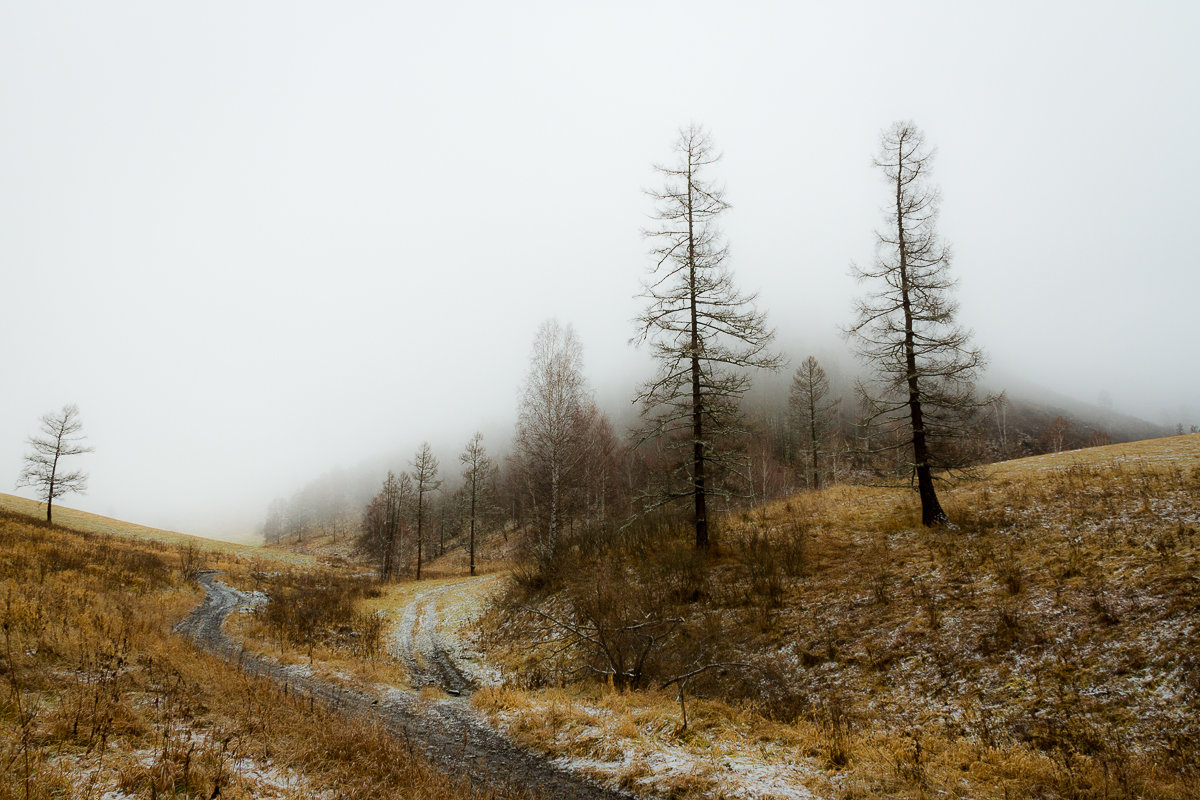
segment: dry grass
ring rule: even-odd
[[[287,665],[302,665],[312,673],[332,683],[351,681],[363,685],[409,685],[412,681],[398,648],[404,611],[421,594],[451,586],[451,590],[436,597],[440,631],[462,667],[477,680],[488,681],[492,676],[474,648],[475,622],[498,585],[497,573],[470,578],[462,575],[381,583],[357,575],[331,570],[264,572],[236,565],[225,577],[227,582],[245,591],[262,593],[269,601],[250,612],[233,616],[225,627],[244,647],[248,653]]]
[[[679,596],[663,608],[715,627],[720,658],[752,662],[748,676],[713,676],[688,688],[708,698],[715,722],[701,730],[696,702],[689,703],[686,731],[674,690],[616,693],[625,709],[616,715],[595,684],[570,684],[571,669],[587,659],[584,647],[549,669],[547,630],[492,614],[492,655],[512,671],[541,669],[541,682],[568,687],[480,694],[478,703],[525,741],[557,754],[601,761],[615,747],[642,755],[621,759],[617,779],[641,786],[655,750],[684,748],[693,760],[716,754],[752,753],[756,766],[803,767],[790,775],[821,795],[846,797],[1111,798],[1194,798],[1200,791],[1200,434],[1014,461],[985,470],[983,479],[942,491],[954,529],[921,529],[916,498],[908,491],[842,486],[805,494],[724,520],[717,555],[680,586],[699,586],[696,599]],[[632,584],[612,594],[634,598],[655,557],[689,570],[662,540],[630,557],[612,551],[605,558],[637,560],[604,575]],[[692,771],[686,785],[660,785],[661,792],[700,798],[723,790],[716,776]],[[763,730],[781,744],[774,750],[753,744]],[[678,668],[664,655],[658,681]],[[542,599],[548,608],[563,614],[562,600]],[[639,739],[656,742],[658,747],[635,748]]]
[[[300,538],[291,536],[263,547],[264,551],[287,557],[295,556],[304,560],[302,564],[316,564],[350,573],[374,573],[379,565],[369,556],[359,551],[354,536],[346,534],[332,534],[312,532]],[[442,554],[437,554],[438,544],[432,537],[426,543],[427,550],[422,568],[422,581],[469,576],[469,553],[463,536],[456,537]],[[513,546],[497,531],[480,531],[477,536],[476,559],[476,575],[482,575],[507,573],[513,566]],[[415,560],[401,567],[401,571],[412,573],[415,569]]]
[[[171,633],[171,625],[198,601],[198,590],[185,576],[195,552],[49,527],[5,514],[0,522],[0,798],[103,797],[213,797],[218,790],[223,798],[392,797],[456,798],[473,796],[389,733],[362,720],[347,720],[195,649],[190,642]]]
[[[311,559],[301,555],[275,551],[251,545],[239,544],[153,528],[56,505],[54,509],[54,524],[77,531],[128,538],[145,542],[155,542],[185,548],[190,547],[210,553],[250,560],[278,561],[299,565],[311,563]],[[45,515],[45,505],[40,502],[0,492],[0,511],[35,519],[42,519]]]

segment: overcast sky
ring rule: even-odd
[[[148,524],[229,537],[254,528],[269,502],[327,469],[430,439],[448,464],[476,427],[508,436],[534,330],[549,315],[576,326],[597,397],[608,407],[627,403],[649,360],[628,345],[645,268],[651,163],[668,161],[680,126],[704,124],[725,156],[717,171],[734,206],[724,223],[739,286],[757,292],[794,362],[810,352],[831,358],[846,348],[838,333],[857,291],[847,267],[870,261],[887,189],[871,163],[883,127],[912,118],[939,149],[933,177],[944,194],[940,230],[954,246],[962,316],[1000,374],[1094,402],[1105,391],[1116,408],[1159,422],[1200,423],[1200,258],[1196,246],[1200,177],[1200,3],[804,3],[570,3],[0,2],[0,491],[11,491],[39,415],[75,401],[96,452],[78,460],[92,472],[90,493],[63,503]]]

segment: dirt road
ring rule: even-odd
[[[462,698],[427,700],[412,691],[390,690],[381,695],[366,688],[350,690],[243,653],[239,645],[222,632],[222,621],[235,609],[253,598],[217,580],[217,573],[205,572],[196,577],[206,593],[204,601],[176,626],[176,631],[191,637],[204,649],[238,663],[246,671],[270,677],[299,692],[321,700],[347,714],[371,715],[383,721],[391,730],[424,750],[435,763],[477,786],[534,798],[573,800],[628,800],[629,795],[598,787],[582,777],[560,769],[538,755],[518,748],[480,721]],[[405,619],[410,621],[406,659],[417,682],[431,682],[464,693],[471,685],[455,664],[437,633],[435,601],[439,592],[451,590],[453,584],[420,594],[405,611]]]
[[[412,677],[414,688],[425,686],[436,686],[455,697],[468,695],[475,687],[470,673],[453,655],[453,648],[444,638],[437,602],[449,594],[469,586],[473,588],[493,580],[496,576],[464,580],[436,587],[420,593],[405,607],[392,646],[393,653],[403,659]]]

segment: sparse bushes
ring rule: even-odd
[[[207,567],[210,554],[190,544],[180,549],[180,560],[178,570],[181,577],[185,579],[190,579]]]
[[[782,604],[784,589],[783,564],[774,539],[755,525],[747,534],[735,539],[732,548],[743,576],[747,604],[756,604],[765,617]]]
[[[358,602],[366,598],[379,596],[380,590],[374,582],[360,578],[346,578],[330,572],[288,572],[274,575],[258,575],[258,582],[271,600],[258,608],[256,613],[280,647],[295,647],[307,650],[310,656],[318,645],[330,648],[347,650],[361,656],[372,657],[379,653],[384,627],[382,621],[375,614],[361,614],[356,611]]]
[[[660,684],[709,665],[733,661],[729,654],[746,636],[747,611],[755,615],[762,606],[776,607],[783,593],[782,574],[774,553],[766,550],[764,540],[730,543],[729,550],[746,572],[733,595],[723,585],[720,599],[710,596],[711,556],[697,551],[685,535],[657,526],[626,534],[588,553],[571,549],[557,571],[556,589],[552,594],[536,583],[515,583],[513,592],[492,611],[493,618],[505,618],[504,638],[538,643],[512,655],[521,664],[514,678],[526,685],[541,685],[589,676],[623,689]],[[703,694],[718,677],[706,669],[689,681],[688,692]]]
[[[1023,585],[1024,573],[1010,546],[1005,558],[999,565],[997,571],[997,578],[1010,596],[1020,595]]]
[[[826,691],[812,711],[813,722],[816,728],[821,748],[821,755],[828,767],[839,768],[846,766],[850,759],[852,722],[846,699],[839,693]]]

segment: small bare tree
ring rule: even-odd
[[[1002,392],[993,399],[993,410],[997,428],[999,452],[1002,458],[1007,458],[1009,445],[1008,440],[1009,429],[1008,420],[1008,412],[1011,405],[1005,393]]]
[[[425,494],[440,487],[441,482],[438,478],[438,460],[434,457],[429,442],[423,442],[411,463],[413,467],[412,478],[415,487],[416,501],[416,521],[417,555],[416,578],[420,581],[422,569],[423,548],[424,500]]]
[[[24,465],[16,484],[17,488],[32,487],[47,505],[45,521],[52,522],[52,507],[55,499],[69,493],[84,493],[87,487],[87,475],[83,470],[62,471],[60,462],[64,457],[92,452],[95,448],[81,444],[85,437],[81,434],[82,426],[77,405],[67,404],[57,413],[46,413],[41,419],[42,436],[33,436],[27,440],[33,451],[25,455]]]
[[[640,389],[645,439],[660,439],[681,456],[675,464],[675,483],[663,486],[650,506],[690,498],[693,504],[696,547],[709,547],[708,498],[716,491],[711,466],[740,467],[723,458],[722,439],[742,439],[738,402],[749,387],[748,367],[775,369],[781,361],[767,350],[774,332],[766,326],[765,315],[754,308],[755,295],[738,292],[727,264],[728,252],[717,225],[718,217],[729,208],[722,188],[707,177],[706,170],[719,160],[707,131],[693,125],[681,131],[675,146],[676,164],[654,167],[664,180],[663,189],[649,193],[657,201],[656,228],[644,232],[651,241],[655,263],[642,289],[648,306],[638,319],[637,343],[649,342],[659,366],[658,375]]]
[[[830,387],[826,373],[815,357],[809,355],[794,372],[789,401],[793,423],[802,448],[807,456],[808,485],[813,489],[820,488],[820,457],[824,450],[834,423],[839,401],[829,397]]]
[[[468,442],[459,459],[463,466],[464,488],[469,506],[469,565],[470,575],[474,576],[476,572],[476,527],[478,506],[488,486],[488,479],[494,468],[483,444],[483,434],[477,431]]]
[[[981,351],[970,344],[971,333],[956,322],[957,304],[951,295],[956,281],[950,276],[951,254],[936,230],[939,192],[927,182],[933,155],[921,131],[910,122],[897,122],[882,135],[882,148],[875,162],[887,178],[890,194],[886,227],[877,232],[877,259],[870,269],[853,268],[858,280],[872,283],[872,292],[857,302],[855,321],[848,330],[862,358],[876,366],[877,380],[873,386],[860,382],[859,393],[870,409],[868,423],[907,426],[907,434],[892,446],[912,449],[912,466],[921,500],[923,525],[936,526],[947,522],[933,484],[933,467],[938,458],[934,442],[960,436],[967,430],[962,420],[992,398],[977,399],[973,380],[986,361]]]

